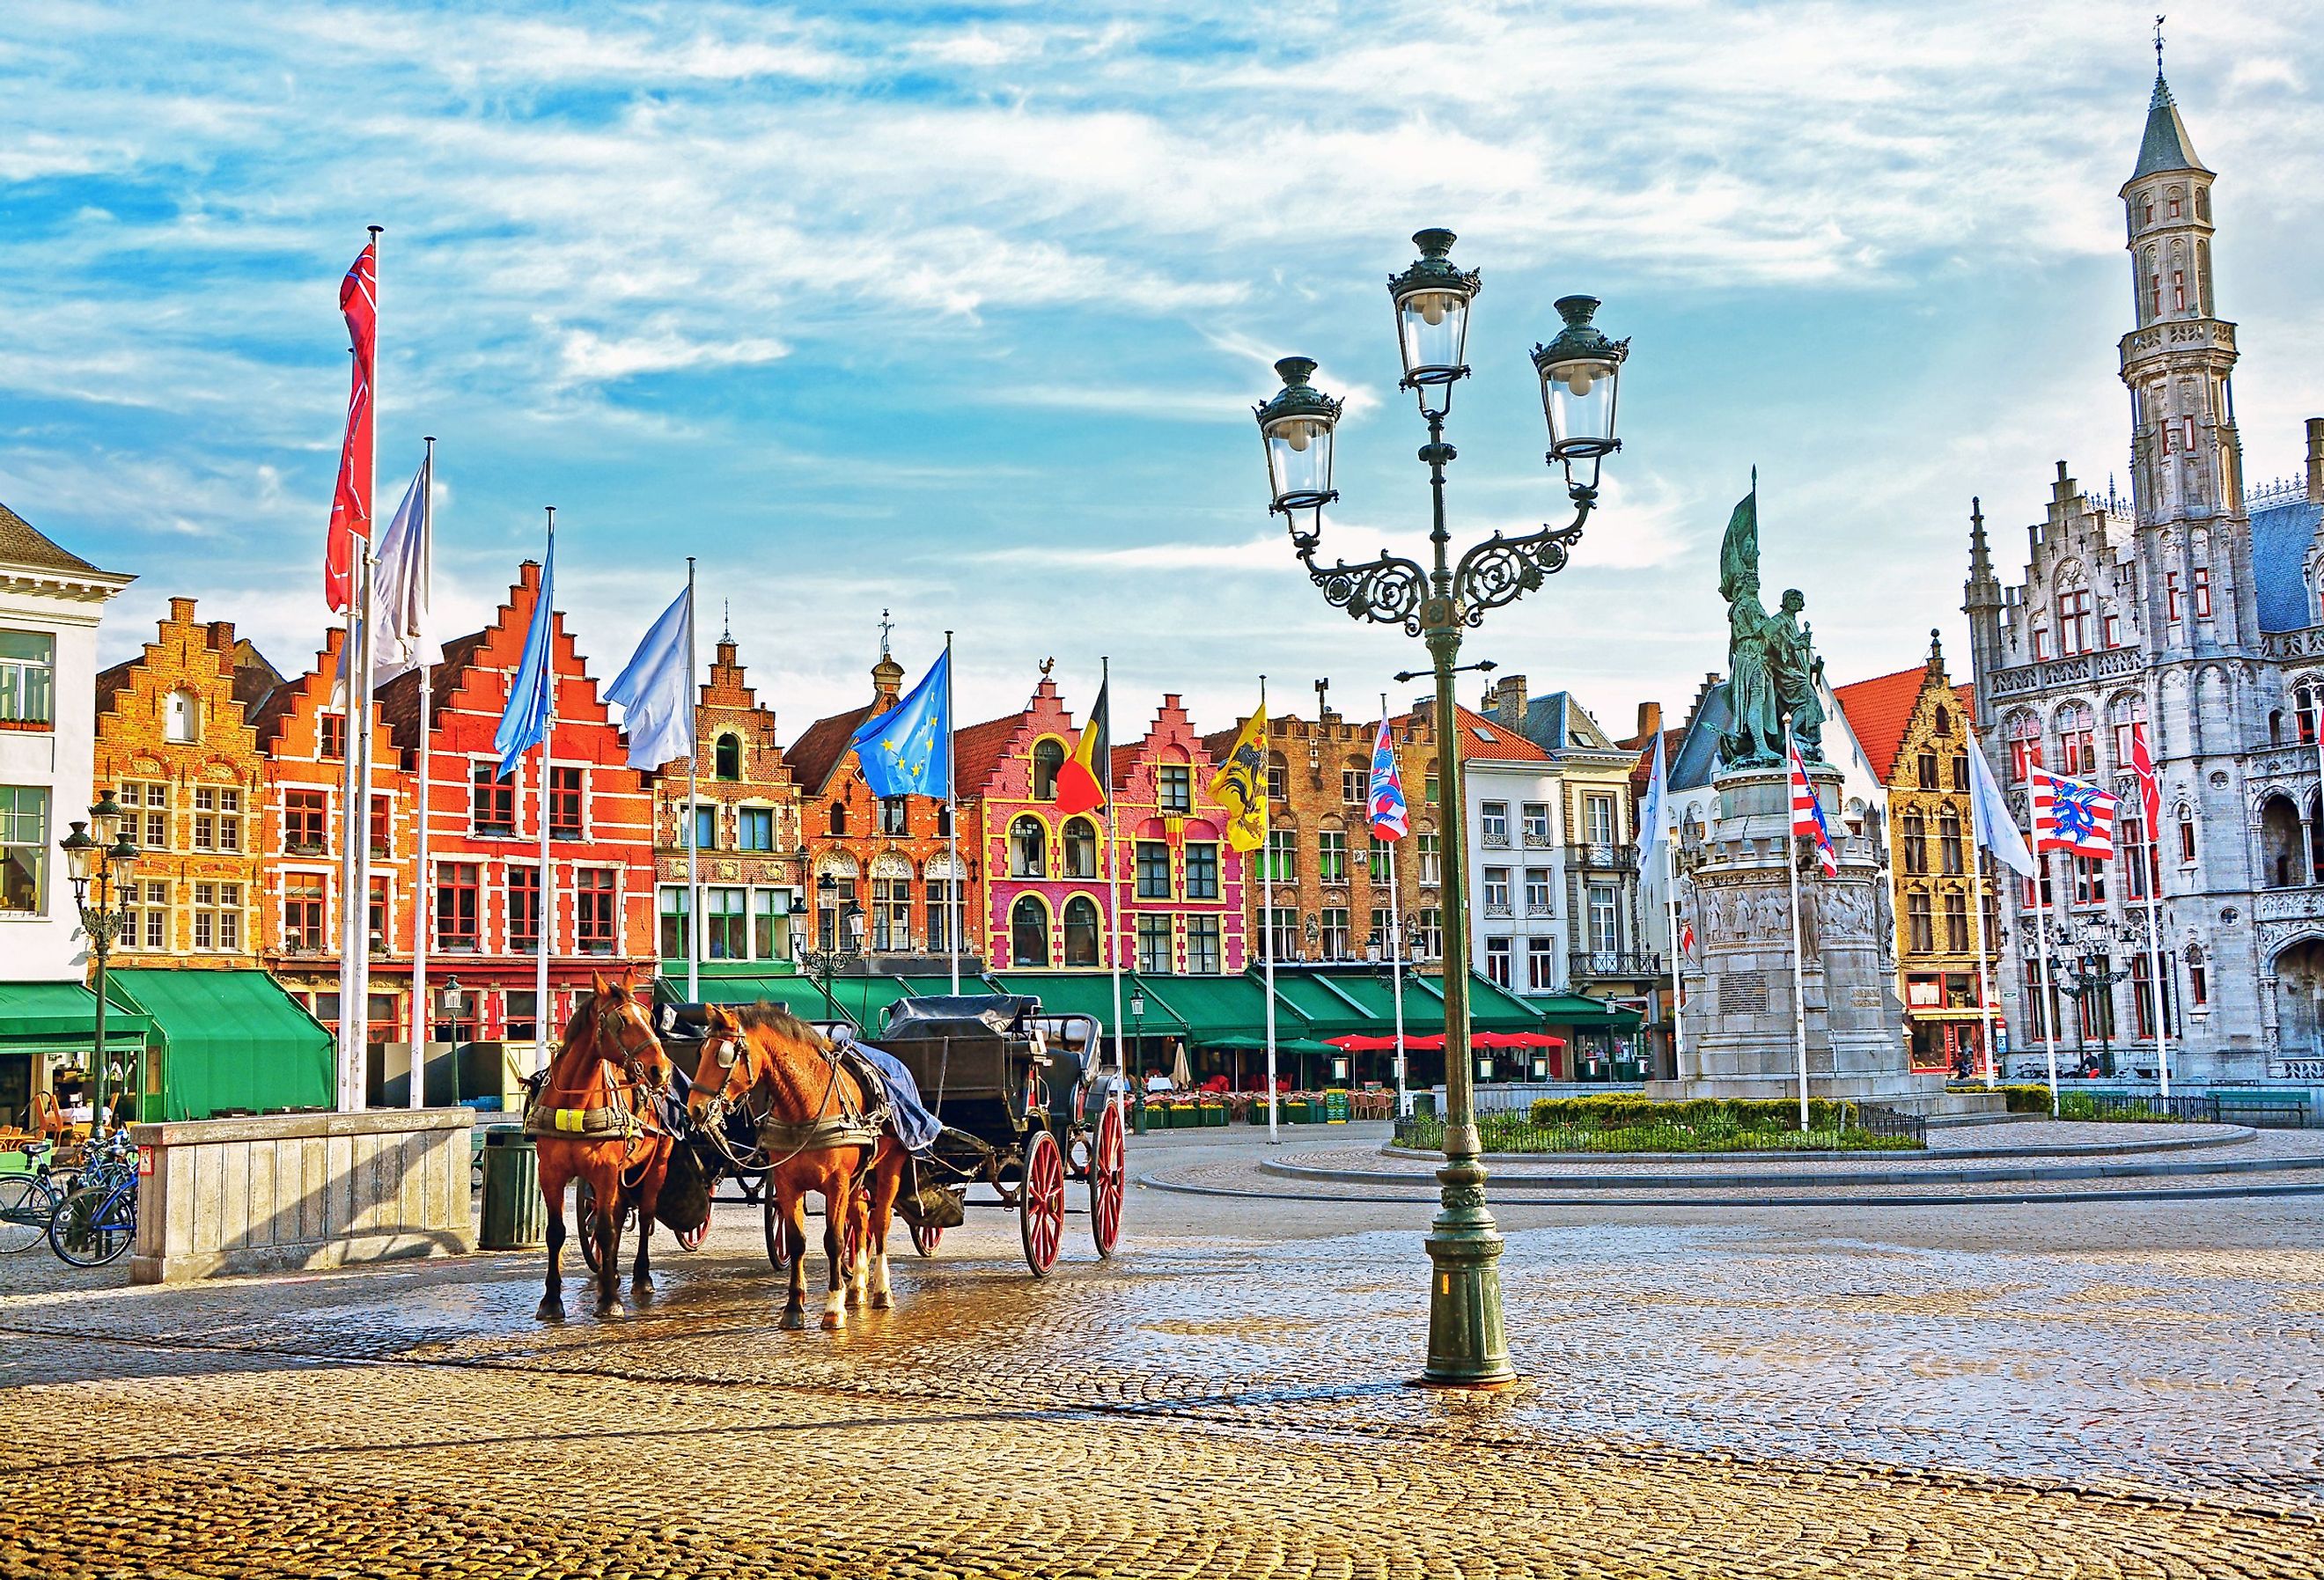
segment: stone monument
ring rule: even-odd
[[[1798,590],[1787,590],[1772,615],[1760,599],[1756,488],[1734,510],[1720,552],[1721,595],[1729,606],[1729,731],[1720,737],[1717,823],[1706,829],[1691,823],[1675,855],[1681,910],[1692,922],[1699,974],[1683,1009],[1685,1061],[1675,1080],[1648,1084],[1651,1097],[1796,1098],[1799,1076],[1798,1020],[1804,1021],[1810,1095],[1877,1103],[1926,1114],[1999,1107],[1978,1094],[1948,1094],[1943,1076],[1912,1071],[1895,984],[1893,916],[1877,836],[1851,834],[1840,813],[1842,774],[1824,759],[1818,683],[1821,670]],[[1827,877],[1812,839],[1792,834],[1786,726],[1821,808],[1840,870]],[[1793,864],[1797,864],[1800,1018],[1794,1018]]]

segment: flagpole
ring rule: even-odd
[[[1259,784],[1262,836],[1260,851],[1261,901],[1261,947],[1265,1001],[1265,1022],[1268,1140],[1270,1145],[1278,1143],[1277,1060],[1274,957],[1271,943],[1273,909],[1270,877],[1267,870],[1270,855],[1267,837],[1270,822],[1263,762]],[[1263,716],[1266,706],[1266,676],[1259,678],[1259,709]],[[1263,753],[1268,743],[1260,742]]]
[[[1989,1092],[1998,1085],[1997,1063],[1992,991],[1984,925],[1987,840],[1981,808],[1983,797],[1976,792],[1973,781],[1970,797],[1972,877],[1970,901],[1973,910],[1974,939],[1977,952],[1987,1087]],[[1967,750],[1975,754],[1982,752],[1974,724],[1966,725]]]
[[[1117,1076],[1113,1095],[1118,1122],[1127,1129],[1128,1122],[1124,1094],[1127,1079],[1126,1049],[1122,1024],[1122,955],[1124,945],[1121,913],[1120,866],[1114,787],[1111,767],[1110,658],[1102,654],[1101,700],[1107,708],[1105,728],[1096,745],[1106,760],[1095,765],[1104,796],[1105,827],[1110,903],[1112,915],[1110,922],[1113,1036]]]
[[[2167,1038],[2159,927],[2159,862],[2152,862],[2149,873],[2148,926],[2150,947],[2150,988],[2155,1021],[2161,1097],[2167,1099],[2171,1096],[2171,1077]]]
[[[688,744],[688,799],[685,844],[687,863],[687,1003],[700,1003],[699,970],[702,911],[697,864],[698,829],[698,728]],[[687,687],[691,691],[697,684],[698,661],[695,622],[696,557],[688,556],[687,622]]]
[[[352,952],[354,998],[352,1016],[355,1051],[349,1111],[359,1112],[368,1106],[369,901],[370,881],[369,804],[373,788],[372,692],[376,619],[373,605],[374,551],[376,541],[377,468],[379,245],[383,226],[367,226],[373,259],[373,356],[367,371],[367,420],[372,430],[359,604],[363,615],[357,627],[360,701],[350,697],[349,725],[361,724],[348,743],[349,751],[360,753],[357,790],[350,808],[355,883],[351,904],[356,948]]]
[[[2060,1111],[2058,1082],[2054,992],[2052,983],[2046,908],[2043,896],[2049,874],[2047,848],[2036,849],[2037,870],[2034,882],[2034,893],[2040,976],[2041,1018],[2044,1030],[2053,1118]]]
[[[1657,831],[1663,845],[1668,935],[1672,952],[1673,987],[1671,1007],[1674,1078],[1686,1079],[1683,1065],[1683,1034],[1681,1005],[1683,957],[1680,942],[1673,847],[1674,841],[1667,815],[1669,808],[1668,771],[1665,763],[1663,799],[1657,811],[1665,826]],[[1662,744],[1657,740],[1658,762]]]
[[[1397,841],[1388,840],[1388,882],[1391,919],[1390,933],[1392,992],[1396,1043],[1394,1058],[1397,1084],[1397,1113],[1399,1120],[1407,1116],[1409,1104],[1402,982],[1405,945],[1402,929],[1396,859]],[[1387,696],[1384,690],[1380,695],[1383,728],[1388,716]],[[1394,740],[1391,733],[1389,747],[1393,762]]]
[[[357,796],[358,759],[355,745],[355,697],[360,679],[355,665],[360,604],[350,586],[338,668],[342,713],[342,799],[339,820],[340,848],[338,854],[339,903],[338,942],[337,1108],[343,1112],[351,1112],[352,1070],[360,1039],[351,1031],[351,1016],[355,993],[353,909],[350,898],[355,883],[354,846],[356,841],[353,813]]]
[[[953,664],[953,631],[945,631],[945,757],[946,767],[945,796],[947,855],[951,893],[950,986],[953,996],[960,995],[962,929],[964,921],[963,876],[957,854],[957,812],[954,767],[954,724]]]
[[[539,765],[538,803],[540,869],[537,899],[536,1027],[538,1070],[547,1070],[550,1049],[549,950],[554,911],[549,828],[550,819],[553,731],[556,684],[556,650],[553,605],[542,618],[548,637],[543,661],[544,709]],[[555,505],[547,506],[547,547],[538,596],[545,600],[554,596],[550,578],[553,564]]]
[[[427,1051],[432,1028],[428,995],[429,931],[431,921],[429,839],[431,787],[431,628],[418,636],[419,753],[415,838],[414,938],[412,976],[413,1036],[410,1078],[409,1106],[415,1109],[426,1106],[424,1089]],[[425,486],[421,502],[421,529],[432,537],[432,463],[435,437],[426,435]],[[420,588],[420,606],[426,611],[432,592],[426,579]],[[432,547],[420,559],[429,579],[432,581]]]
[[[1786,851],[1790,882],[1794,991],[1794,1014],[1799,1090],[1800,1129],[1803,1135],[1808,1132],[1810,1108],[1807,1051],[1804,1021],[1804,988],[1797,835],[1787,822]],[[1812,798],[1819,793],[1795,756],[1790,716],[1786,714],[1784,728],[1786,779],[1797,772]]]

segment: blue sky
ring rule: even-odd
[[[699,554],[710,630],[723,604],[785,735],[862,696],[884,605],[916,670],[954,626],[964,717],[1014,707],[1049,655],[1076,704],[1111,652],[1125,719],[1173,688],[1213,728],[1250,705],[1257,671],[1303,705],[1317,675],[1351,711],[1423,657],[1416,642],[1327,609],[1269,522],[1250,407],[1291,351],[1349,399],[1330,551],[1420,547],[1427,497],[1382,287],[1422,225],[1449,226],[1485,280],[1452,419],[1454,521],[1465,537],[1562,518],[1526,352],[1573,291],[1603,297],[1600,323],[1634,341],[1609,494],[1571,569],[1485,625],[1470,652],[1578,693],[1620,735],[1641,698],[1680,706],[1724,656],[1716,543],[1756,461],[1768,583],[1798,586],[1838,681],[1914,664],[1936,625],[1966,664],[1959,607],[1969,496],[1980,494],[2007,567],[2061,458],[2101,486],[2126,451],[2114,347],[2131,310],[2116,190],[2132,165],[2153,72],[2145,12],[2119,5],[1609,4],[910,5],[823,10],[720,6],[14,3],[1,10],[0,499],[79,553],[140,577],[107,622],[107,659],[133,651],[170,594],[192,594],[295,669],[320,640],[319,562],[346,383],[335,287],[367,223],[383,224],[382,492],[393,501],[427,432],[439,436],[438,599],[448,631],[480,624],[558,505],[560,582],[584,650],[606,679]],[[2218,295],[2245,346],[2236,391],[2251,477],[2296,470],[2301,418],[2324,412],[2324,306],[2315,290],[2324,35],[2317,5],[2218,4],[2172,16],[2169,73],[2198,151],[2218,172]]]

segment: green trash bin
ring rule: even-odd
[[[484,1174],[480,1247],[488,1250],[522,1249],[545,1243],[545,1206],[540,1189],[535,1146],[520,1125],[504,1124],[489,1127],[482,1156]]]

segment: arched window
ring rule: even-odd
[[[2025,781],[2030,768],[2042,765],[2044,762],[2039,717],[2030,711],[2022,710],[2009,716],[2005,725],[2005,735],[2008,743],[2010,775],[2013,781]]]
[[[2095,746],[2095,716],[2087,703],[2070,702],[2059,708],[2054,717],[2060,743],[2059,772],[2073,776],[2092,775],[2098,772]]]
[[[1928,870],[1925,818],[1916,810],[1906,812],[1902,820],[1901,846],[1905,873],[1909,875],[1925,874]]]
[[[1964,872],[1964,857],[1961,820],[1958,810],[1949,806],[1940,811],[1938,821],[1941,870],[1946,875],[1959,875]]]
[[[1267,761],[1267,793],[1270,799],[1279,800],[1287,799],[1287,765],[1281,753],[1269,752]]]
[[[164,713],[164,733],[166,741],[180,744],[197,743],[200,737],[200,707],[198,698],[191,690],[180,689],[170,693],[165,701]]]
[[[2133,761],[2133,743],[2137,727],[2144,723],[2147,715],[2144,697],[2133,692],[2118,693],[2107,702],[2107,716],[2115,760],[2118,769],[2127,769]]]
[[[1935,711],[1933,728],[1933,735],[1940,738],[1950,738],[1952,733],[1952,722],[1950,710],[1941,706]]]
[[[1064,912],[1064,965],[1068,967],[1094,967],[1100,964],[1099,932],[1099,912],[1094,903],[1087,897],[1076,895],[1067,901]]]
[[[835,801],[830,806],[828,820],[828,831],[831,836],[837,837],[844,836],[847,832],[847,818],[844,803]]]
[[[1020,967],[1047,967],[1049,964],[1048,912],[1038,896],[1027,894],[1019,897],[1012,907],[1010,927],[1012,965]]]
[[[2304,844],[2304,833],[2297,807],[2289,798],[2276,794],[2268,798],[2262,809],[2263,884],[2271,888],[2283,888],[2307,882],[2310,867]]]
[[[1009,841],[1010,876],[1022,878],[1038,878],[1046,875],[1046,829],[1039,818],[1022,815],[1011,824]]]
[[[1043,739],[1035,745],[1032,756],[1032,795],[1036,800],[1049,801],[1056,799],[1058,776],[1067,755],[1063,744],[1055,739]]]
[[[1062,833],[1062,875],[1067,878],[1093,878],[1097,876],[1097,860],[1098,842],[1094,825],[1087,818],[1076,817],[1067,821]],[[1070,929],[1070,910],[1067,923]]]
[[[738,735],[730,732],[718,736],[715,744],[715,772],[717,780],[726,781],[739,781],[742,776],[742,744]]]

